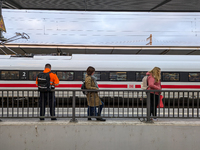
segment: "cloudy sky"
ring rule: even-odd
[[[22,33],[25,32],[30,36],[30,40],[18,40],[12,43],[21,43],[44,44],[70,44],[93,45],[145,45],[149,42],[145,40],[152,34],[153,36],[153,45],[168,45],[175,46],[179,45],[186,46],[200,46],[200,13],[158,13],[152,12],[148,13],[134,12],[103,12],[59,11],[49,11],[17,10],[10,10],[4,9],[3,12],[4,21],[6,26],[7,33],[2,34],[7,38],[14,36],[16,32]]]

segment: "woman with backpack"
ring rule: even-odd
[[[159,67],[155,67],[150,71],[145,74],[149,77],[147,78],[148,86],[147,90],[159,90],[163,89],[161,87],[161,69]],[[150,114],[155,117],[154,118],[154,119],[152,120],[157,121],[157,118],[154,116],[157,116],[157,106],[160,99],[159,94],[160,96],[160,92],[151,92],[150,95]]]
[[[88,111],[88,116],[101,116],[101,112],[104,104],[100,99],[98,93],[99,92],[88,92],[87,95]],[[86,89],[94,90],[98,90],[99,89],[98,86],[96,79],[94,76],[95,70],[95,68],[91,66],[90,65],[87,69],[87,74],[85,78],[85,85]],[[99,121],[106,121],[106,119],[100,118],[96,118],[98,122]],[[98,114],[96,111],[96,107],[98,107]],[[90,118],[88,118],[88,120],[93,120]]]

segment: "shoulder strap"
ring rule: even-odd
[[[90,75],[91,79],[91,87],[92,85],[92,77]],[[89,77],[88,75],[86,78]]]
[[[91,79],[91,86],[92,84],[92,77],[90,75]]]

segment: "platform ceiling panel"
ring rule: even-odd
[[[61,51],[62,53],[67,55],[78,54],[86,54],[86,50],[84,49],[61,49]]]
[[[31,54],[29,53],[38,54],[48,54],[57,53],[57,50],[56,49],[42,48],[21,48],[22,51],[20,52],[19,50],[18,52],[16,48],[10,48],[15,51],[19,54],[26,54],[24,53]]]
[[[105,49],[97,50],[99,49],[87,49],[86,52],[86,54],[111,54],[112,50],[108,49],[107,50]]]
[[[4,8],[15,9],[26,9],[47,10],[66,10],[87,11],[137,11],[150,12],[148,11],[165,12],[200,12],[200,0],[5,0],[5,1],[3,5]]]
[[[151,50],[142,50],[137,54],[161,54],[165,51],[163,50],[153,50],[149,49]]]
[[[169,10],[173,12],[180,12],[178,11],[183,12],[200,12],[200,0],[173,0],[169,2],[164,5],[161,6],[157,9],[155,9],[162,12],[163,11]]]
[[[1,50],[0,50],[0,55],[7,53],[6,54],[9,54],[9,55],[15,55],[15,53],[17,53],[17,54],[25,54],[25,52],[21,49],[20,48],[10,48],[11,50],[7,49],[7,48],[1,48]],[[14,51],[13,53],[12,51]],[[16,52],[14,53],[14,52]],[[2,51],[3,50],[3,51]],[[12,50],[12,51],[11,50]],[[4,51],[4,52],[3,52]],[[5,52],[5,53],[4,53]]]
[[[171,50],[166,53],[168,55],[188,55],[194,51],[191,50]]]
[[[200,51],[199,50],[195,50],[191,52],[190,55],[200,55]]]
[[[139,54],[137,53],[141,50],[134,50],[136,49],[132,50],[127,50],[120,49],[116,50],[113,50],[111,54]]]

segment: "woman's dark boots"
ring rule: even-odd
[[[97,121],[106,121],[106,119],[102,118],[96,118]],[[100,116],[102,115],[98,113],[98,116]]]

